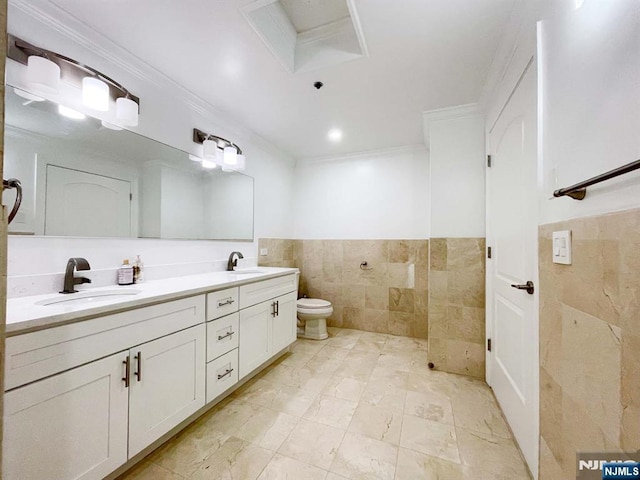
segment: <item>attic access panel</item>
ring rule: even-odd
[[[259,0],[243,8],[243,15],[272,53],[290,73],[306,72],[360,58],[368,55],[364,38],[353,0]]]

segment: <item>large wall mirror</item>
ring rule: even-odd
[[[60,115],[57,104],[47,101],[30,100],[26,92],[7,86],[5,102],[4,178],[17,177],[23,184],[23,204],[9,228],[10,234],[88,237],[129,237],[177,239],[253,240],[254,179],[234,171],[206,170],[198,163],[190,161],[187,153],[126,130],[115,131],[104,127],[96,118],[73,119]],[[14,191],[4,191],[4,205],[13,205]]]

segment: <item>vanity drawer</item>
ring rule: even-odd
[[[205,296],[201,295],[137,309],[7,338],[6,343],[5,372],[5,391],[53,374],[58,373],[169,334],[203,323],[205,319]]]
[[[239,312],[234,313],[207,323],[207,362],[211,361],[220,356],[238,347]]]
[[[298,273],[262,281],[242,286],[240,286],[240,308],[242,309],[285,294],[298,290]]]
[[[207,374],[206,397],[207,404],[225,391],[235,385],[238,381],[238,350],[235,349],[207,364]]]
[[[229,314],[238,311],[238,287],[226,289],[207,294],[207,320],[213,320]]]

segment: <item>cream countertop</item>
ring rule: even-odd
[[[141,292],[135,295],[113,298],[87,303],[71,305],[37,305],[37,302],[62,297],[72,299],[74,294],[65,295],[52,293],[41,295],[8,299],[7,304],[6,335],[11,336],[97,317],[153,304],[224,289],[299,272],[297,268],[258,267],[259,272],[239,274],[224,271],[165,279],[124,286],[111,286],[92,289],[88,288],[78,288],[82,292],[112,291],[121,288],[125,290],[137,289]]]

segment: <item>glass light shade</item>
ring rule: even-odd
[[[235,147],[231,146],[228,146],[224,148],[224,164],[233,166],[237,164],[237,161],[238,153]]]
[[[101,122],[102,126],[108,129],[116,131],[120,131],[124,129],[120,126],[103,120]]]
[[[213,140],[208,139],[203,141],[203,152],[204,158],[211,160],[215,159],[218,151],[217,142]]]
[[[61,115],[71,119],[77,120],[81,120],[86,118],[86,116],[82,113],[72,109],[63,105],[58,105],[58,111]]]
[[[109,88],[107,84],[101,80],[93,77],[84,77],[82,81],[82,100],[84,105],[94,110],[101,111],[109,111]]]
[[[19,88],[14,88],[14,93],[19,96],[30,101],[39,102],[44,101],[45,99],[36,95],[30,93],[23,90],[17,89]]]
[[[218,165],[214,162],[205,158],[206,159],[202,159],[202,164],[203,168],[208,169],[215,169],[217,166]]]
[[[121,125],[130,126],[138,126],[138,104],[132,100],[124,97],[121,97],[116,100],[116,118]]]
[[[238,155],[237,156],[237,163],[235,167],[236,172],[237,171],[244,171],[246,167],[246,160],[244,154],[240,154]]]
[[[33,55],[28,57],[27,64],[27,82],[36,89],[48,93],[58,94],[60,78],[60,69],[57,64],[43,57]]]

